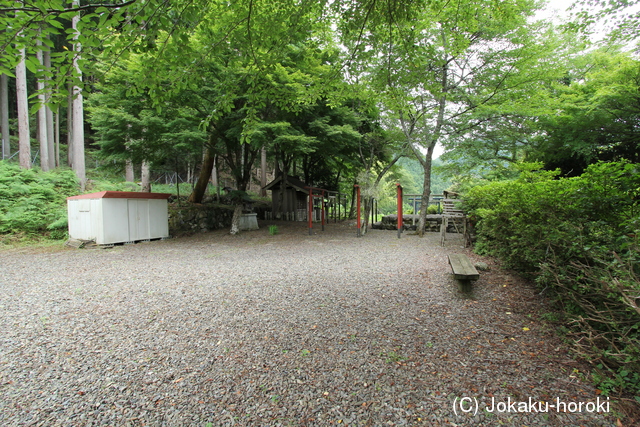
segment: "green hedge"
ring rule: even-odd
[[[566,316],[566,332],[573,340],[577,351],[597,367],[595,380],[605,393],[620,389],[640,396],[640,263],[638,239],[640,233],[640,165],[626,162],[592,164],[580,178],[558,178],[558,172],[535,171],[536,165],[527,165],[515,181],[499,182],[471,189],[465,196],[465,206],[476,225],[478,237],[476,248],[478,252],[495,256],[503,260],[506,266],[534,276],[541,287],[552,290],[556,301]]]
[[[44,235],[56,239],[65,238],[67,233],[67,224],[66,197],[77,194],[79,189],[76,176],[72,170],[59,170],[48,172],[43,172],[38,169],[22,169],[16,164],[0,160],[0,234]]]

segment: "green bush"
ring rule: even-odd
[[[609,392],[620,388],[640,395],[640,311],[637,297],[640,293],[638,243],[640,231],[640,165],[625,162],[595,164],[589,167],[582,176],[574,178],[557,178],[557,172],[535,171],[537,165],[526,165],[517,180],[497,182],[470,190],[465,196],[465,206],[476,226],[478,236],[476,251],[501,258],[506,266],[534,276],[541,287],[552,290],[556,301],[567,318],[568,333],[574,340],[578,352],[598,369],[596,380],[603,391]]]
[[[70,170],[59,170],[48,172],[43,172],[38,169],[22,169],[18,165],[4,161],[0,161],[0,234],[7,234],[46,235],[53,238],[62,238],[66,237],[67,222],[66,197],[77,194],[78,186],[75,174]]]

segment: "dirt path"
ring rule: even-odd
[[[475,260],[481,259],[462,247],[460,237],[451,234],[444,249],[439,244],[439,235],[431,234],[422,239],[406,234],[399,240],[395,232],[374,230],[359,240],[350,224],[330,224],[310,237],[305,223],[278,223],[280,234],[271,237],[266,227],[234,237],[220,231],[189,237],[102,249],[36,251],[7,249],[0,252],[0,424],[46,426],[102,425],[125,426],[285,425],[316,426],[332,425],[521,426],[615,426],[609,403],[581,378],[584,368],[570,358],[565,347],[540,319],[547,310],[534,288],[485,259],[492,269],[483,273],[469,294],[460,291],[447,263],[447,253],[465,253]]]

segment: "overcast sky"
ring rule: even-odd
[[[574,0],[554,0],[552,1],[548,1],[546,6],[543,10],[539,11],[536,16],[540,19],[544,19],[555,18],[559,21],[567,18],[570,13],[567,9],[573,4]]]

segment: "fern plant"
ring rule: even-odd
[[[70,170],[59,170],[44,172],[38,169],[22,169],[16,164],[5,161],[0,161],[0,234],[46,235],[53,238],[64,238],[66,234],[67,222],[66,197],[78,194],[78,184],[74,172]]]

